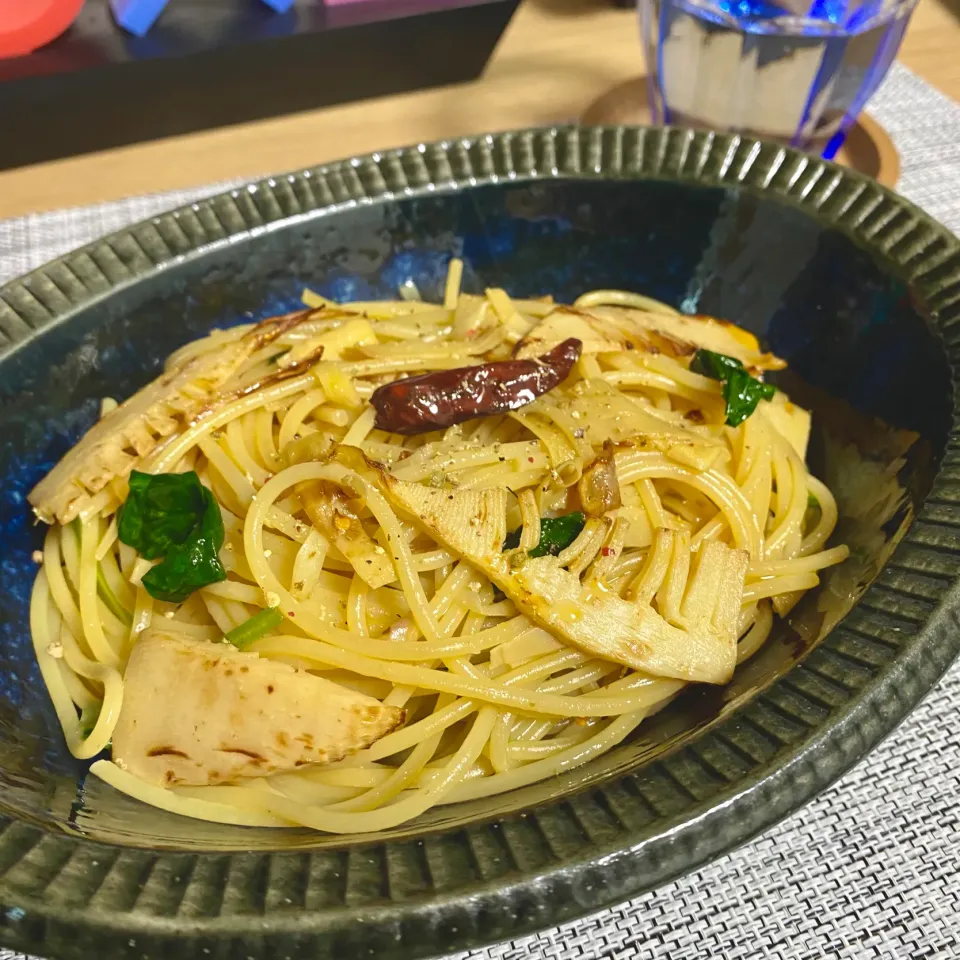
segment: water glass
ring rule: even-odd
[[[655,122],[727,130],[773,139],[833,158],[853,123],[885,75],[896,54],[917,0],[638,0],[650,88],[650,100]]]

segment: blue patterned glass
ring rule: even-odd
[[[650,85],[650,99],[655,122],[735,131],[780,141],[832,158],[895,58],[917,0],[638,0]]]

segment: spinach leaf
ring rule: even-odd
[[[182,602],[196,590],[209,584],[226,580],[226,574],[217,554],[224,541],[224,527],[219,507],[210,491],[204,489],[205,509],[200,521],[185,541],[172,547],[163,561],[145,574],[142,581],[148,592],[156,599],[177,603]]]
[[[258,612],[232,630],[225,634],[225,638],[236,647],[242,650],[280,625],[284,619],[283,615],[277,608],[269,607]]]
[[[204,489],[196,472],[154,475],[133,471],[129,478],[129,495],[119,514],[118,529],[119,539],[135,549],[144,559],[153,560],[165,556],[173,545],[184,543],[201,518],[205,508],[203,495]]]
[[[726,404],[726,423],[731,426],[737,426],[752,415],[761,399],[770,400],[777,390],[773,385],[762,382],[751,376],[741,362],[736,358],[703,349],[696,351],[690,367],[691,371],[723,382],[723,394]]]
[[[201,587],[227,578],[218,556],[225,534],[220,509],[212,493],[201,484],[196,473],[148,475],[134,471],[130,479],[130,495],[122,510],[118,526],[119,539],[138,550],[147,559],[165,558],[145,574],[142,583],[153,598],[179,604]]]
[[[539,543],[527,553],[531,559],[547,555],[556,556],[574,541],[583,529],[586,521],[585,515],[580,511],[553,518],[547,517],[541,518],[541,535]],[[504,550],[518,548],[523,527],[520,527],[509,534],[504,544]]]
[[[737,426],[752,415],[761,399],[770,400],[777,390],[772,384],[764,383],[752,377],[744,369],[735,372],[725,381],[723,390],[727,414],[726,423],[731,426]]]
[[[704,349],[699,349],[695,354],[690,366],[691,371],[716,380],[722,381],[735,371],[744,369],[742,362],[733,357]]]

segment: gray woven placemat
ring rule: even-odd
[[[450,960],[731,960],[842,958],[846,960],[960,958],[960,668],[957,664],[914,714],[858,767],[805,808],[757,840],[685,878],[593,917],[488,949],[458,954]],[[870,111],[892,136],[903,158],[899,191],[960,233],[960,107],[897,65],[872,103]],[[100,206],[25,217],[0,223],[0,283],[104,233],[228,186],[221,184],[201,189],[140,197]],[[14,960],[16,955],[0,949],[0,960]]]

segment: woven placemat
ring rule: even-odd
[[[457,954],[455,960],[688,960],[811,960],[827,956],[848,960],[960,958],[960,668],[958,664],[905,723],[859,766],[808,806],[754,842],[676,882],[593,917],[487,949]],[[891,135],[902,157],[900,191],[954,231],[960,232],[960,107],[900,66],[894,68],[869,109]],[[100,206],[25,217],[0,223],[0,284],[98,236],[182,203],[221,191],[231,184],[219,184],[196,190],[145,196]],[[17,955],[0,949],[0,960],[13,960]]]

